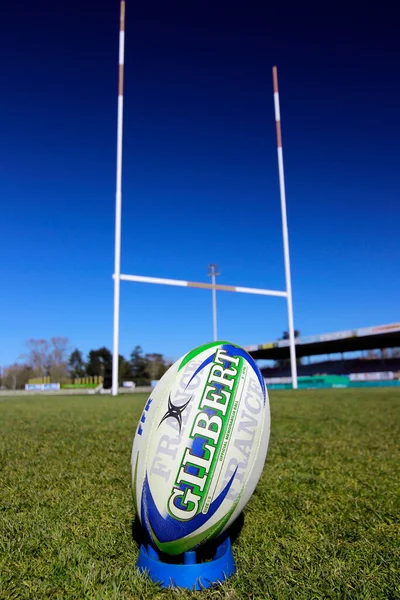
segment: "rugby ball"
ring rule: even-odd
[[[266,457],[270,432],[270,415],[268,395],[262,376],[255,362],[242,348],[227,342],[215,342],[197,348],[184,356],[171,366],[154,389],[144,408],[135,435],[131,457],[134,502],[137,515],[149,538],[160,551],[174,555],[193,549],[220,534],[229,527],[239,515],[250,498],[260,477]]]

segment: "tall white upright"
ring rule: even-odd
[[[120,272],[121,240],[121,218],[122,196],[122,151],[123,129],[123,98],[124,76],[124,57],[125,35],[125,0],[121,0],[120,5],[119,55],[118,94],[117,147],[116,188],[115,236],[115,253],[114,276],[114,308],[113,331],[113,350],[112,373],[112,396],[118,395],[119,337],[120,305]]]
[[[273,66],[273,78],[274,100],[276,126],[278,163],[282,221],[283,243],[287,299],[289,340],[290,346],[290,352],[292,383],[293,390],[298,388],[294,327],[291,278],[288,230],[287,220],[286,201],[284,173],[282,141],[278,79],[277,66]]]
[[[213,341],[217,341],[218,337],[217,330],[217,314],[216,293],[216,289],[214,286],[212,289],[212,305],[213,327]],[[218,268],[218,266],[214,264],[209,264],[209,276],[211,277],[212,285],[215,286],[216,282],[216,276],[219,275]]]

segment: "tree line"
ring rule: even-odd
[[[106,346],[90,350],[85,359],[78,347],[71,351],[68,338],[62,337],[54,337],[49,340],[39,339],[31,339],[26,342],[27,352],[22,356],[20,361],[2,369],[0,376],[0,388],[13,389],[23,389],[30,379],[41,377],[50,377],[51,383],[65,383],[72,379],[87,377],[102,376],[104,387],[111,388],[112,372],[112,353]],[[169,367],[171,363],[160,353],[152,353],[144,354],[140,346],[135,346],[127,359],[119,354],[119,386],[125,381],[133,381],[138,386],[149,385],[151,381],[160,379]]]

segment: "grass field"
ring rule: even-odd
[[[399,459],[400,421],[400,392],[394,389],[301,391],[271,393],[272,431],[267,463],[256,491],[244,512],[243,526],[233,545],[238,574],[218,588],[200,592],[164,591],[135,569],[138,546],[132,535],[133,512],[130,487],[130,451],[138,417],[145,399],[143,395],[124,396],[114,399],[105,396],[8,398],[0,401],[0,599],[146,599],[150,598],[259,599],[333,599],[358,598],[375,600],[400,598]]]

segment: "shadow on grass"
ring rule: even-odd
[[[198,562],[206,562],[212,560],[216,553],[218,547],[223,541],[229,537],[233,545],[240,534],[244,524],[244,516],[242,512],[230,527],[217,538],[209,541],[199,546],[196,550]],[[150,543],[150,541],[146,533],[142,527],[137,516],[136,515],[132,521],[132,538],[137,544],[139,548],[142,544],[146,546]],[[160,559],[163,562],[171,564],[179,564],[183,562],[182,555],[169,555],[158,551]]]

